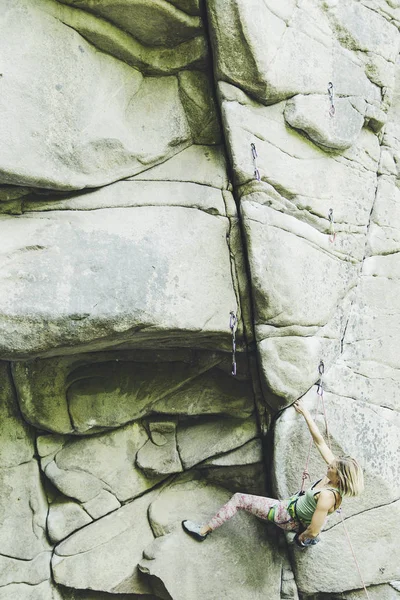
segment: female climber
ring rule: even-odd
[[[359,495],[363,490],[364,486],[362,470],[356,460],[350,457],[335,457],[325,441],[307,408],[299,400],[294,405],[295,410],[304,417],[316,446],[328,466],[326,474],[318,480],[304,493],[298,493],[288,499],[281,501],[260,496],[238,493],[234,494],[231,498],[206,525],[200,525],[187,520],[181,523],[185,531],[199,541],[205,540],[208,535],[241,510],[247,511],[261,519],[270,521],[282,529],[296,533],[295,540],[298,546],[305,547],[315,545],[319,540],[318,536],[328,515],[338,509],[342,501],[342,497]]]

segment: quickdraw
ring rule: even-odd
[[[336,238],[335,223],[334,225],[333,209],[331,208],[330,207],[328,215],[328,219],[330,224],[329,229],[329,240],[332,244],[335,240]]]
[[[330,106],[329,113],[330,117],[334,117],[335,113],[334,93],[334,87],[332,82],[329,82],[328,85],[328,93],[330,102]]]
[[[255,144],[251,142],[251,151],[253,160],[254,170],[254,176],[257,181],[261,181],[261,177],[260,172],[257,165],[257,158],[258,156]]]
[[[230,311],[230,319],[229,326],[231,331],[232,337],[232,376],[236,376],[237,372],[236,359],[236,331],[238,320],[236,315],[234,311]]]
[[[329,447],[330,447],[330,435],[328,425],[327,416],[324,399],[324,392],[323,379],[325,368],[324,363],[321,359],[318,368],[319,378],[317,384],[317,390],[318,400],[314,416],[314,420],[318,414],[320,402],[322,405],[324,416],[326,433]],[[306,480],[311,478],[310,477],[308,469],[311,453],[313,443],[313,439],[311,438],[308,451],[305,467],[302,474],[302,480],[300,492],[301,494],[304,493],[304,489]]]

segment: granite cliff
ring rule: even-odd
[[[243,513],[199,545],[181,531],[181,519],[206,520],[235,491],[286,497],[299,488],[310,436],[291,404],[302,396],[324,431],[325,424],[317,393],[320,360],[324,363],[323,390],[333,451],[356,456],[364,468],[367,489],[362,497],[346,501],[343,513],[371,600],[400,599],[400,441],[399,358],[400,326],[400,0],[0,0],[0,524],[0,600],[357,600],[366,597],[338,515],[330,518],[318,547],[301,553],[280,531]],[[317,452],[311,454],[310,478],[325,471]]]

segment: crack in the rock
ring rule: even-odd
[[[239,450],[245,447],[249,443],[260,439],[257,435],[249,440],[243,443],[238,446],[225,451],[220,452],[204,459],[200,462],[194,465],[195,468],[214,468],[216,469],[221,468],[219,465],[205,464],[207,461],[216,459],[221,458]],[[256,463],[247,463],[243,465],[239,463],[234,463],[228,466],[247,466],[253,464],[258,464]]]
[[[306,236],[296,232],[294,232],[284,227],[269,223],[267,225],[272,228],[280,230],[293,235],[303,240],[316,250],[320,251],[331,258],[343,261],[351,264],[355,266],[363,262],[359,260],[347,254],[342,253],[338,251],[334,251],[330,252],[307,238]],[[262,225],[266,225],[267,224],[257,219],[252,217],[246,216],[246,220],[255,222]]]
[[[399,502],[400,498],[396,498],[396,499],[388,503],[385,503],[380,505],[365,509],[361,511],[347,517],[346,518],[343,514],[343,519],[344,521],[348,521],[351,519],[355,519],[361,515],[387,506],[391,506],[391,505],[396,503]],[[324,529],[325,532],[333,530],[336,527],[342,525],[341,519],[339,522],[335,523],[334,522],[331,526]]]
[[[213,207],[209,209],[204,209],[199,206],[191,206],[175,204],[144,204],[142,205],[118,206],[118,205],[78,208],[51,208],[44,210],[34,211],[36,210],[25,211],[22,216],[26,216],[33,215],[35,218],[52,220],[51,217],[42,217],[42,213],[55,212],[63,212],[67,213],[100,211],[113,209],[118,210],[141,208],[146,208],[148,207],[161,209],[165,207],[168,208],[181,208],[189,210],[198,210],[213,217],[227,218],[226,215],[220,213],[217,208]],[[218,187],[213,189],[219,189]]]
[[[133,182],[138,181],[142,181],[152,183],[177,183],[192,184],[198,186],[208,187],[212,189],[221,190],[227,190],[229,186],[223,187],[219,187],[219,186],[193,180],[173,179],[164,179],[166,180],[158,179],[151,179],[141,178],[141,173],[136,176],[132,176],[131,178],[119,180],[122,181]],[[171,159],[175,157],[178,155],[174,155]],[[157,165],[151,168],[157,168]],[[174,206],[179,206],[177,205],[171,205]],[[187,148],[184,149],[187,150]]]
[[[0,552],[0,556],[6,558],[24,563],[31,563],[35,562],[37,558],[43,554],[51,554],[51,550],[40,552],[33,558],[29,559],[27,559],[11,555],[4,552]]]

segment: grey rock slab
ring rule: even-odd
[[[47,529],[52,542],[57,543],[69,536],[70,534],[79,529],[92,522],[92,519],[78,503],[65,499],[55,501],[50,505],[47,520]]]
[[[378,14],[377,10],[370,10],[370,8],[362,3],[354,3],[349,0],[343,0],[338,3],[328,11],[329,16],[337,32],[337,35],[341,43],[351,50],[358,50],[379,56],[392,63],[396,60],[399,42],[398,30],[395,25],[386,18]]]
[[[188,519],[198,523],[205,523],[230,499],[230,493],[225,489],[196,480],[187,481],[186,478],[182,478],[165,487],[155,499],[150,504],[148,513],[150,522],[154,535],[157,537],[163,536],[181,528],[181,523],[183,519]]]
[[[257,2],[213,0],[208,6],[212,42],[216,52],[216,73],[219,80],[231,82],[262,102],[268,104],[299,94],[326,93],[327,73],[334,73],[338,92],[344,95],[358,95],[367,99],[379,100],[378,92],[368,79],[361,63],[352,53],[341,48],[333,33],[328,20],[321,7],[311,2],[305,7],[298,7],[289,2],[284,2],[281,8],[274,3]]]
[[[37,585],[21,584],[11,584],[0,588],[0,600],[64,600],[64,599],[59,590],[49,581],[45,581]]]
[[[115,495],[111,493],[106,490],[102,490],[99,494],[92,499],[82,504],[85,511],[89,514],[92,519],[98,519],[103,516],[118,509],[122,506]]]
[[[360,270],[357,255],[352,259],[334,249],[327,236],[306,223],[256,202],[250,196],[242,198],[242,209],[255,310],[255,323],[263,386],[275,394],[288,400],[294,400],[308,390],[316,379],[316,368],[322,355],[329,362],[338,353],[340,341],[350,308],[347,298],[358,281]],[[331,331],[322,331],[332,321]],[[359,252],[363,248],[360,235]]]
[[[40,553],[34,558],[30,560],[23,560],[14,558],[7,556],[0,555],[0,587],[7,586],[11,584],[25,583],[30,585],[35,586],[49,579],[51,575],[50,570],[50,564],[51,554],[49,551]]]
[[[400,596],[398,591],[391,586],[391,584],[380,584],[382,585],[370,586],[367,588],[369,600],[398,600]],[[361,600],[366,597],[365,590],[361,589],[341,594],[344,600]]]
[[[230,466],[247,465],[262,462],[263,458],[262,449],[262,444],[260,439],[255,439],[245,444],[240,448],[214,458],[207,459],[203,464],[209,466]]]
[[[13,362],[13,375],[20,407],[25,419],[40,429],[67,434],[77,430],[81,435],[119,426],[139,418],[151,412],[153,404],[220,362],[221,357],[213,353],[174,349],[174,353],[162,351],[142,351],[81,354],[31,361]],[[52,454],[65,444],[65,437],[58,435],[38,437],[38,452],[43,458]],[[73,422],[70,413],[69,401],[73,404]],[[184,404],[179,411],[186,412]]]
[[[264,391],[268,395],[271,391],[276,395],[272,397],[271,402],[275,410],[280,410],[303,395],[318,379],[317,368],[322,355],[331,364],[339,352],[339,339],[327,339],[323,336],[313,335],[307,336],[291,335],[280,337],[272,337],[261,340],[257,345],[260,363],[261,379]]]
[[[95,49],[73,29],[41,10],[42,3],[28,0],[20,0],[6,3],[7,24],[1,42],[1,53],[9,67],[2,80],[2,97],[8,108],[0,130],[1,139],[15,140],[4,149],[0,166],[2,172],[1,183],[69,190],[103,185],[134,174],[171,156],[190,143],[191,134],[183,108],[179,100],[178,82],[176,77],[144,78],[138,70]],[[83,93],[81,81],[85,81],[87,93]],[[24,130],[23,142],[19,135],[19,130]],[[40,43],[36,32],[41,30]],[[149,102],[153,110],[148,111]]]
[[[0,469],[0,488],[2,492],[0,496],[0,521],[3,525],[0,529],[0,552],[23,566],[24,561],[34,561],[37,557],[50,549],[46,537],[47,502],[41,484],[40,473],[36,461],[32,460],[19,466]]]
[[[400,290],[399,281],[394,275],[399,266],[396,254],[368,259],[370,274],[361,278],[343,342],[343,353],[329,375],[330,389],[338,395],[350,397],[389,409],[387,413],[394,416],[400,413],[400,405],[398,396],[399,368],[399,361],[396,349],[400,334],[396,316],[399,312],[398,301]]]
[[[221,143],[221,135],[220,128],[214,96],[213,82],[209,74],[199,71],[192,71],[184,70],[178,76],[180,91],[180,99],[185,109],[189,124],[192,132],[193,140],[196,144],[217,144]]]
[[[368,236],[367,245],[367,256],[392,254],[400,251],[400,217],[396,209],[400,198],[400,192],[393,181],[385,177],[379,177],[375,201],[371,215],[371,224]]]
[[[237,186],[254,181],[254,166],[251,151],[251,143],[255,143],[258,155],[257,162],[262,181],[268,183],[284,196],[299,207],[327,219],[330,208],[334,208],[335,223],[345,223],[364,227],[368,224],[370,212],[374,201],[376,185],[376,167],[363,168],[355,161],[341,161],[327,153],[285,124],[283,113],[285,107],[285,103],[264,107],[232,95],[232,86],[224,85],[223,90],[225,95],[230,95],[222,104],[222,113]],[[370,136],[364,136],[359,139],[370,153]],[[379,154],[379,140],[373,135],[376,146]],[[326,229],[330,228],[327,222]]]
[[[111,427],[141,417],[154,411],[165,413],[175,395],[186,383],[190,390],[189,381],[203,378],[197,375],[214,363],[211,357],[189,365],[181,362],[153,363],[138,363],[115,361],[86,366],[76,370],[70,376],[70,384],[67,394],[70,413],[77,431],[84,433],[96,426]],[[171,415],[175,412],[187,414],[186,404],[179,403],[179,395],[175,405],[179,411],[171,410]],[[195,382],[193,393],[194,397],[198,388]]]
[[[330,107],[329,99],[325,96],[314,95],[308,96],[298,95],[287,101],[284,113],[286,122],[294,128],[303,131],[313,141],[324,149],[328,148],[338,150],[344,150],[351,147],[356,141],[364,124],[364,116],[351,103],[351,99],[345,98],[340,98],[335,101],[335,114],[332,118],[329,113]]]
[[[36,441],[37,450],[40,457],[45,458],[51,457],[50,458],[51,461],[57,452],[62,449],[65,443],[67,438],[62,435],[51,435],[47,434],[45,435],[38,435]]]
[[[227,374],[218,369],[213,369],[201,375],[184,385],[180,389],[169,394],[155,404],[154,409],[157,413],[172,414],[181,414],[192,416],[211,414],[222,414],[237,417],[247,417],[251,415],[254,409],[253,392],[249,381],[240,381],[233,378],[231,373]]]
[[[154,538],[147,517],[148,505],[155,499],[157,493],[148,494],[128,504],[111,514],[75,533],[56,547],[52,562],[53,575],[56,582],[68,587],[101,591],[109,593],[150,594],[149,585],[135,567],[141,558],[143,550]]]
[[[35,451],[33,431],[21,418],[20,411],[18,406],[9,365],[4,362],[0,362],[0,379],[2,383],[0,391],[0,468],[13,467],[31,460]]]
[[[171,422],[157,423],[149,423],[151,434],[151,438],[137,451],[136,462],[137,466],[149,476],[166,475],[182,472],[183,469],[177,447],[176,432],[176,423]]]
[[[346,525],[361,571],[366,586],[382,584],[399,577],[400,570],[397,553],[398,527],[400,512],[400,500],[389,505],[379,507],[346,520]],[[293,551],[293,557],[296,580],[300,592],[310,594],[321,592],[338,593],[355,589],[361,586],[358,572],[354,565],[354,560],[342,525],[338,525],[324,533],[317,552],[304,553]],[[321,579],[321,572],[325,574]]]
[[[256,495],[265,495],[266,491],[265,482],[265,468],[263,463],[256,463],[248,465],[222,466],[215,467],[213,466],[205,466],[204,463],[197,467],[206,481],[210,484],[223,487],[233,492],[246,493]]]
[[[197,183],[222,189],[226,189],[229,183],[228,179],[226,159],[223,147],[218,146],[192,145],[166,161],[149,169],[142,173],[134,176],[133,181],[138,180],[142,181],[146,180],[159,181],[176,181]]]
[[[86,212],[58,211],[31,214],[18,217],[0,217],[4,266],[1,274],[0,327],[2,338],[0,353],[20,358],[48,353],[62,353],[78,346],[81,351],[105,349],[124,342],[131,344],[169,335],[170,344],[189,346],[195,338],[198,347],[205,339],[209,348],[212,338],[215,346],[228,345],[229,333],[226,323],[227,316],[237,303],[232,282],[229,250],[226,241],[229,225],[228,219],[209,215],[196,209],[174,207],[138,207],[134,209],[106,209]],[[221,340],[221,332],[226,338],[225,345]]]
[[[117,508],[119,503],[106,495],[99,496],[103,491],[110,492],[120,501],[126,501],[142,493],[156,484],[160,479],[159,474],[149,477],[143,474],[135,465],[136,454],[148,440],[148,436],[144,427],[138,423],[134,423],[107,433],[78,439],[70,438],[61,450],[57,452],[53,462],[46,467],[45,473],[56,487],[66,495],[82,502],[92,501],[93,505],[98,504],[97,510],[101,512],[101,502],[108,498],[104,508],[107,512],[108,502],[111,501],[110,508]],[[92,510],[96,511],[95,505]]]
[[[80,502],[85,502],[94,498],[99,495],[103,488],[103,484],[94,476],[84,471],[68,470],[59,469],[54,460],[50,462],[46,461],[42,466],[45,475],[52,484],[64,495],[76,499]]]
[[[158,532],[171,530],[169,534],[159,537],[145,549],[144,557],[138,565],[141,571],[162,581],[168,594],[176,600],[181,600],[206,598],[210,600],[234,600],[240,589],[240,597],[246,600],[255,600],[265,595],[272,600],[280,599],[282,559],[280,551],[268,537],[265,525],[249,514],[239,513],[229,522],[215,532],[201,545],[182,531],[180,524],[181,520],[187,518],[200,522],[212,516],[219,503],[228,498],[228,494],[219,488],[205,486],[197,481],[168,488],[150,508],[150,517],[153,523],[157,521]]]
[[[207,3],[211,37],[216,56],[216,73],[218,79],[232,82],[245,89],[251,94],[264,99],[273,100],[275,90],[270,90],[266,81],[268,65],[273,62],[286,29],[286,23],[271,12],[265,3],[261,2],[250,3],[221,0],[213,0]],[[256,13],[258,18],[253,18]]]
[[[43,11],[80,33],[82,37],[90,42],[96,49],[111,55],[148,75],[165,75],[177,73],[180,69],[191,67],[196,68],[205,67],[208,51],[206,40],[203,34],[199,35],[173,47],[159,46],[150,46],[141,43],[126,31],[108,21],[89,12],[57,3],[52,0],[38,0]]]
[[[308,327],[313,325],[322,326],[326,324],[340,301],[356,283],[360,272],[360,267],[355,260],[349,261],[346,256],[336,253],[326,234],[322,234],[307,224],[300,222],[293,218],[246,198],[241,201],[246,238],[249,246],[248,253],[253,291],[255,295],[256,312],[255,319],[256,323],[268,323],[280,327],[294,324]],[[319,293],[325,298],[322,303],[320,295],[315,293],[314,281],[318,280]]]
[[[150,438],[153,443],[158,446],[165,446],[168,442],[168,436],[175,435],[176,429],[176,421],[150,421],[148,424]]]
[[[135,179],[131,181],[122,181],[82,194],[61,199],[56,196],[47,196],[46,200],[40,199],[24,202],[24,213],[65,210],[77,210],[86,211],[104,208],[119,208],[153,206],[172,206],[192,208],[196,208],[212,214],[225,216],[226,212],[223,197],[220,190],[187,182],[171,182],[165,181],[159,182],[139,181]],[[147,177],[147,173],[141,177]]]
[[[182,463],[186,469],[190,468],[208,458],[238,448],[257,436],[258,430],[255,416],[245,420],[230,418],[213,417],[215,418],[203,419],[197,422],[186,421],[178,426],[177,437],[178,449]]]
[[[106,0],[101,3],[91,0],[62,0],[63,3],[88,10],[110,21],[120,28],[126,31],[143,44],[149,46],[161,46],[174,47],[198,35],[202,29],[202,23],[200,17],[187,14],[181,9],[168,2],[162,2],[155,0],[118,0]]]

